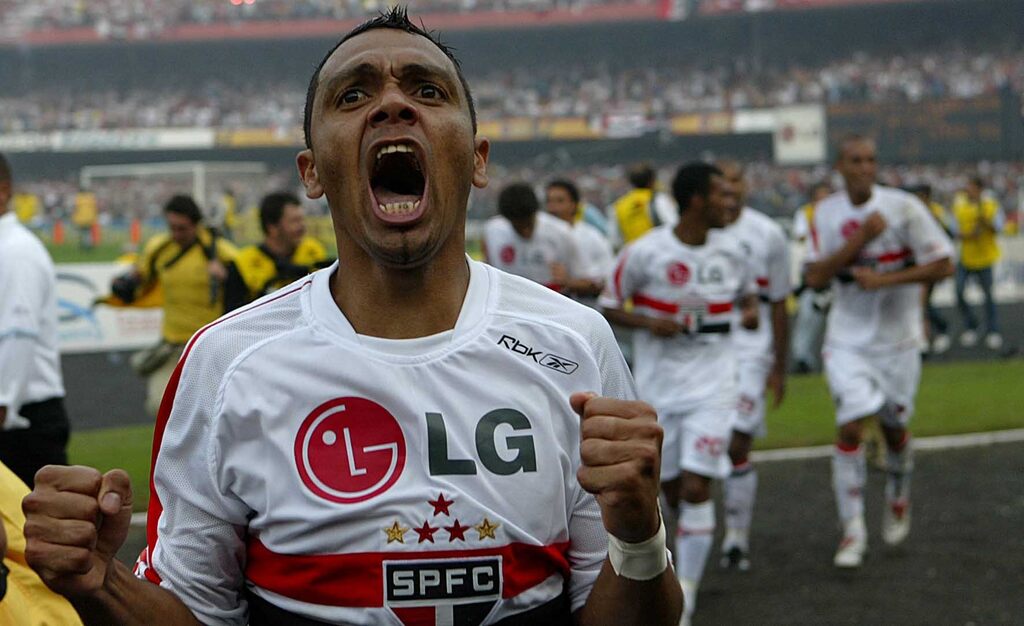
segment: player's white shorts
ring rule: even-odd
[[[738,366],[738,390],[739,394],[733,428],[735,430],[756,437],[762,437],[767,434],[765,416],[766,405],[765,401],[766,381],[772,365],[771,359],[752,357],[741,357]]]
[[[711,478],[726,478],[731,473],[732,467],[728,455],[728,447],[733,425],[734,409],[727,406],[697,407],[692,411],[663,413],[664,417],[659,419],[664,431],[661,468],[661,481],[667,481],[678,477],[683,470]]]
[[[836,419],[839,426],[855,420],[877,414],[884,424],[907,426],[914,410],[914,402],[920,378],[921,364],[920,354],[916,348],[879,354],[868,354],[844,348],[829,346],[823,350],[825,371],[832,398],[836,405]]]

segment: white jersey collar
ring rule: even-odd
[[[387,355],[402,357],[421,357],[427,354],[448,349],[473,334],[485,319],[489,301],[492,295],[491,276],[485,265],[466,257],[470,272],[469,286],[454,328],[429,336],[402,340],[386,339],[357,334],[332,297],[330,290],[330,280],[336,271],[340,271],[338,261],[329,267],[314,274],[310,292],[310,310],[316,322],[327,330],[345,340],[359,344],[362,348]]]

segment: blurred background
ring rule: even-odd
[[[914,430],[925,437],[994,432],[994,440],[1024,440],[1024,369],[1018,349],[1024,333],[1024,241],[1019,235],[1024,203],[1024,0],[413,0],[409,11],[456,49],[476,100],[480,134],[492,140],[492,184],[470,198],[470,252],[475,254],[481,222],[495,213],[496,192],[513,179],[542,184],[554,176],[575,180],[586,202],[603,209],[629,189],[625,168],[642,160],[656,167],[663,188],[680,162],[731,157],[746,163],[750,203],[788,228],[818,182],[841,183],[831,168],[835,140],[854,131],[878,141],[881,183],[903,187],[930,184],[935,202],[950,208],[970,177],[979,176],[1005,218],[994,288],[1006,339],[1000,350],[959,346],[928,358]],[[349,29],[389,5],[369,0],[0,0],[0,148],[15,170],[15,211],[48,245],[60,272],[65,377],[73,426],[71,460],[104,468],[125,465],[133,474],[144,510],[152,423],[141,407],[145,384],[127,368],[129,352],[155,341],[160,319],[138,311],[98,312],[92,304],[143,241],[165,228],[160,209],[173,193],[189,193],[241,245],[260,240],[256,203],[268,191],[284,189],[302,196],[293,158],[302,145],[302,111],[308,79],[323,54]],[[1024,443],[962,449],[952,443],[921,459],[920,533],[909,547],[852,578],[839,577],[829,566],[833,533],[827,462],[822,458],[783,455],[765,474],[754,542],[764,547],[758,569],[738,577],[709,572],[695,623],[1024,624],[1024,460]],[[788,402],[769,416],[770,435],[757,446],[763,451],[827,444],[833,435],[832,407],[820,375],[794,377]],[[335,245],[325,204],[307,203],[309,231],[333,251]],[[938,286],[935,300],[958,333],[951,283]]]

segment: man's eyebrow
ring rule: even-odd
[[[343,85],[361,80],[372,79],[377,79],[380,75],[380,71],[376,66],[370,63],[362,63],[349,67],[343,68],[336,73],[328,77],[320,88],[328,96]]]

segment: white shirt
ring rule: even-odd
[[[915,264],[923,265],[945,258],[953,258],[953,245],[923,203],[913,195],[896,189],[875,185],[869,200],[862,205],[854,206],[845,191],[834,193],[818,205],[811,231],[812,243],[807,262],[816,262],[835,254],[871,213],[877,212],[885,219],[887,226],[883,232],[863,249],[854,265],[871,267],[880,272],[896,271]],[[910,284],[864,291],[845,270],[836,277],[834,292],[835,297],[827,323],[825,344],[873,352],[881,352],[914,348],[918,346],[923,334],[920,285]]]
[[[500,215],[489,218],[485,224],[483,237],[488,257],[487,262],[502,270],[555,289],[563,287],[554,283],[551,271],[552,263],[561,263],[572,277],[580,276],[584,266],[570,225],[541,210],[536,216],[536,223],[530,239],[525,239],[517,233],[509,220]]]
[[[570,393],[585,389],[621,399],[636,398],[632,380],[607,324],[599,314],[541,286],[471,261],[471,281],[453,331],[406,342],[359,337],[336,305],[328,288],[336,263],[207,326],[192,339],[170,384],[173,401],[158,415],[150,542],[137,563],[136,573],[173,591],[206,624],[245,624],[247,615],[244,586],[284,610],[329,623],[396,624],[410,612],[458,621],[460,611],[481,610],[488,624],[546,603],[567,590],[574,611],[583,605],[603,564],[608,544],[596,500],[578,486],[580,420],[567,403]]]
[[[584,221],[577,221],[571,226],[578,253],[583,265],[578,276],[596,281],[603,281],[609,274],[614,264],[615,256],[610,243],[601,231],[592,225]]]
[[[29,230],[19,223],[14,213],[9,211],[0,216],[0,405],[8,408],[4,429],[28,427],[28,421],[19,415],[20,408],[27,404],[65,396],[57,342],[57,304],[55,267],[45,247]]]
[[[737,237],[756,281],[760,298],[759,311],[759,324],[757,330],[748,330],[737,324],[733,337],[740,357],[764,358],[772,355],[772,336],[771,303],[785,301],[792,289],[790,279],[789,245],[784,230],[770,217],[749,207],[744,207],[735,221],[725,231]],[[740,316],[737,311],[737,323]]]
[[[731,407],[735,404],[735,351],[727,333],[733,325],[735,302],[743,295],[757,292],[738,240],[731,234],[718,230],[711,231],[704,246],[690,246],[680,241],[668,225],[651,231],[635,241],[621,252],[599,303],[606,308],[621,308],[627,300],[632,300],[635,312],[651,317],[677,320],[692,331],[669,338],[657,337],[644,328],[634,331],[634,372],[640,397],[661,413],[684,411],[705,403]]]

